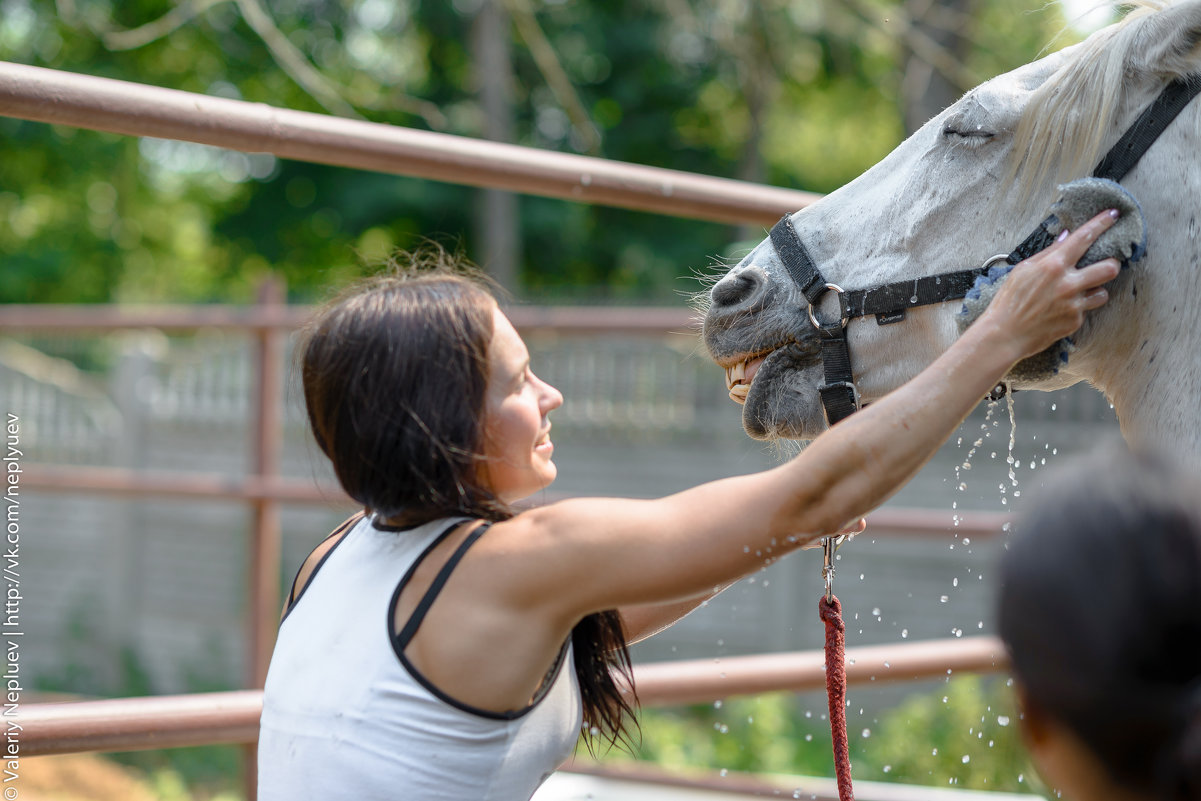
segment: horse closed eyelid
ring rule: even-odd
[[[949,125],[944,128],[942,132],[944,136],[952,136],[967,139],[978,139],[985,140],[993,138],[996,134],[994,132],[978,127],[975,129],[964,129],[954,126]]]

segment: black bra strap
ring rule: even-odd
[[[396,636],[397,645],[403,651],[416,633],[430,607],[441,591],[455,568],[469,549],[491,526],[491,522],[485,522],[468,535],[442,567],[427,590],[403,628]],[[401,584],[401,589],[420,562],[428,554],[428,550],[412,568]]]

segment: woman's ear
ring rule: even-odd
[[[1201,0],[1191,0],[1147,15],[1131,24],[1138,25],[1132,49],[1131,68],[1137,72],[1176,77],[1201,72]]]

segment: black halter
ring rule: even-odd
[[[1047,229],[1057,221],[1054,215],[1047,218],[1010,253],[992,257],[982,267],[907,280],[864,289],[847,290],[828,282],[819,270],[790,222],[791,215],[786,215],[771,229],[770,237],[784,266],[809,303],[809,317],[821,337],[824,380],[819,392],[829,425],[833,425],[858,410],[858,393],[854,383],[845,329],[850,319],[875,314],[879,326],[904,321],[907,309],[963,298],[978,278],[994,264],[1003,261],[1014,265],[1049,246],[1054,239]],[[1191,100],[1201,92],[1201,75],[1192,75],[1172,81],[1148,108],[1144,110],[1097,166],[1092,175],[1119,182]],[[830,323],[819,322],[814,311],[817,303],[827,291],[836,291],[839,300],[840,318]]]

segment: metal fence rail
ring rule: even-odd
[[[177,747],[219,743],[253,743],[257,738],[263,696],[260,690],[27,705],[22,712],[22,752],[30,756],[85,751],[120,751]],[[735,696],[783,690],[792,691],[816,690],[825,688],[824,654],[822,650],[726,658],[716,665],[713,660],[685,660],[636,666],[635,682],[642,707],[650,707],[700,703]],[[847,683],[857,685],[877,681],[904,681],[944,677],[951,671],[992,672],[1005,668],[1007,661],[1002,644],[990,636],[847,649]]]
[[[271,106],[17,64],[0,62],[0,115],[130,135],[176,139],[248,152],[263,152],[290,159],[383,172],[712,221],[771,225],[783,214],[805,207],[819,196],[810,193],[664,169],[286,109]]]

